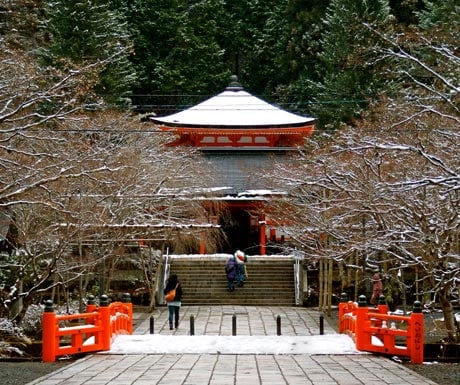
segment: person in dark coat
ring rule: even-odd
[[[173,330],[173,320],[174,322],[174,327],[177,329],[179,325],[179,319],[181,303],[182,293],[183,295],[182,287],[180,283],[176,274],[171,274],[168,279],[164,291],[165,296],[170,290],[176,289],[176,293],[175,298],[171,301],[167,302],[168,309],[169,313],[169,322],[170,330]]]
[[[233,255],[227,261],[225,267],[225,271],[227,279],[227,290],[230,291],[234,291],[235,279],[236,279],[237,271],[237,263]]]

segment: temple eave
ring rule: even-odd
[[[308,124],[308,125],[296,127],[291,126],[289,127],[277,127],[269,126],[257,128],[255,127],[246,128],[234,127],[217,127],[213,128],[205,127],[180,127],[160,126],[160,130],[167,131],[183,135],[220,135],[218,136],[233,135],[291,135],[308,134],[314,132],[314,124]]]

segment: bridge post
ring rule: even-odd
[[[96,301],[94,296],[92,295],[88,295],[87,299],[86,310],[87,313],[90,313],[96,310]]]
[[[387,314],[388,312],[388,306],[386,302],[385,296],[384,295],[380,295],[377,308],[378,308],[380,314]]]
[[[342,327],[341,321],[345,312],[346,307],[347,309],[348,297],[347,293],[343,292],[342,292],[340,297],[339,308],[339,312],[338,316],[339,322],[339,333],[343,332]]]
[[[133,333],[133,309],[131,299],[131,295],[128,293],[123,293],[122,298],[121,302],[122,302],[124,306],[124,310],[128,311],[127,312],[128,320],[126,324],[128,333],[131,334]]]
[[[102,347],[102,350],[110,350],[112,333],[111,317],[109,305],[109,299],[107,295],[102,295],[100,298],[100,304],[99,309],[101,326],[103,331],[102,334],[102,339],[101,343]]]
[[[59,343],[59,339],[56,332],[58,326],[56,322],[56,316],[54,310],[53,303],[50,299],[45,302],[45,307],[44,312],[42,318],[42,358],[43,362],[54,362],[56,359],[56,347]]]
[[[367,312],[368,314],[367,300],[365,296],[361,295],[358,300],[358,307],[356,310],[356,331],[355,329],[356,348],[359,350],[367,350],[371,341],[370,334],[365,331],[368,325]]]
[[[408,343],[409,343],[408,349],[409,349],[411,358],[411,362],[415,364],[422,364],[424,357],[424,318],[420,301],[415,301],[413,305],[413,312],[410,319],[410,335]]]
[[[87,313],[92,313],[96,311],[97,311],[96,301],[94,296],[92,295],[88,295],[87,299],[86,310]],[[87,325],[90,324],[94,325],[96,321],[94,317],[90,318],[87,318],[85,322]]]

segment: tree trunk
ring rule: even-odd
[[[327,310],[327,314],[330,318],[331,315],[332,307],[332,302],[333,286],[332,288],[333,280],[333,270],[334,264],[332,259],[329,260],[328,275],[328,299],[327,297],[328,303]]]
[[[454,317],[452,304],[449,299],[448,294],[448,288],[444,288],[437,292],[442,311],[443,313],[447,336],[449,342],[456,342],[455,333]]]

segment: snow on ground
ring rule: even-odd
[[[342,334],[336,334],[312,336],[196,336],[183,336],[153,334],[149,335],[121,335],[117,336],[111,346],[111,350],[103,353],[116,354],[365,354],[356,350],[355,344],[349,336]]]

